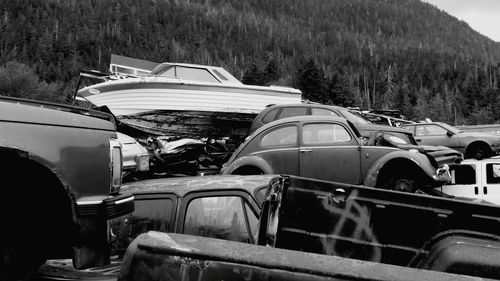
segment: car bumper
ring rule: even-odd
[[[444,164],[443,167],[437,169],[436,171],[436,175],[434,175],[434,179],[436,182],[443,183],[447,183],[451,181],[452,179],[451,174],[450,174],[448,165]]]
[[[130,213],[134,211],[134,199],[133,195],[129,194],[121,194],[115,196],[109,197],[102,200],[85,200],[77,201],[77,216],[80,217],[102,216],[107,220],[121,216]]]

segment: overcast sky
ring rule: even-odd
[[[442,10],[455,17],[468,23],[473,29],[495,41],[500,43],[500,0],[421,0],[430,3]]]

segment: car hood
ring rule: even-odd
[[[429,155],[435,159],[439,167],[441,167],[445,164],[460,163],[463,159],[463,154],[458,151],[445,146],[418,145],[403,144],[398,146],[398,148],[408,150],[415,149],[421,153]]]
[[[460,132],[458,135],[461,137],[471,137],[481,139],[495,139],[500,140],[500,135],[492,134],[488,133],[476,132]]]

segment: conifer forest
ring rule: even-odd
[[[0,94],[68,103],[74,92],[81,69],[108,71],[111,54],[158,62],[176,62],[222,66],[246,84],[291,86],[302,90],[304,98],[312,101],[343,106],[355,106],[365,109],[399,109],[407,119],[442,121],[453,125],[499,123],[500,119],[500,45],[470,28],[467,24],[420,0],[105,0],[0,0]]]

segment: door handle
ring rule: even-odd
[[[310,149],[300,149],[300,152],[303,153],[309,153],[313,151]]]
[[[484,186],[483,189],[483,193],[486,194],[487,194],[488,191],[486,186]]]
[[[418,142],[421,142],[421,139],[414,139]]]
[[[478,187],[476,186],[475,185],[474,190],[474,191],[477,196],[479,192],[478,191]]]

